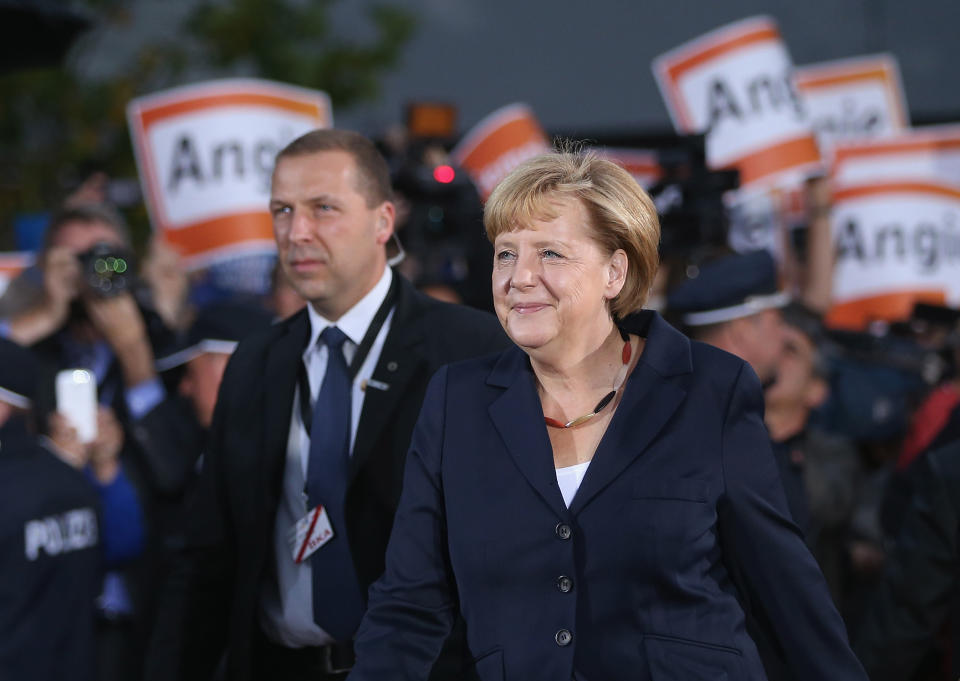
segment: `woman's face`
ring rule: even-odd
[[[618,294],[623,285],[627,266],[626,254],[621,249],[608,255],[591,236],[588,213],[580,201],[569,199],[558,202],[559,216],[550,221],[535,220],[519,230],[500,234],[494,242],[493,292],[496,314],[510,338],[525,350],[545,349],[570,350],[593,341],[599,333],[601,340],[609,331],[609,314],[607,302]]]

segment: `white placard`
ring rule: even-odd
[[[270,252],[275,249],[268,210],[270,178],[276,153],[295,138],[308,131],[333,125],[329,99],[325,93],[262,80],[230,79],[197,84],[135,99],[128,106],[128,116],[142,182],[155,229],[162,231],[165,239],[179,251],[188,265],[197,268],[240,253]]]
[[[795,182],[819,168],[820,156],[803,106],[794,85],[792,62],[774,21],[767,17],[755,17],[722,27],[683,45],[656,59],[653,68],[675,126],[680,133],[705,133],[708,164],[714,168],[736,167],[741,171],[741,186],[753,188]]]

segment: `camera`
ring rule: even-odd
[[[96,244],[86,251],[78,255],[81,268],[82,277],[88,289],[96,296],[107,297],[118,295],[131,289],[133,284],[133,259],[132,254],[114,244],[103,242]]]

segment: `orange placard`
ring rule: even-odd
[[[833,273],[834,305],[827,318],[828,323],[838,328],[863,329],[871,320],[900,321],[908,318],[915,303],[922,302],[955,306],[960,302],[960,187],[921,181],[867,183],[842,187],[834,192],[831,219],[836,260]]]
[[[419,138],[452,138],[456,132],[457,120],[457,109],[453,104],[428,102],[415,102],[408,105],[407,110],[407,130],[412,137]]]
[[[753,17],[722,27],[689,42],[657,58],[653,64],[653,70],[675,127],[682,134],[705,134],[708,165],[715,169],[737,168],[740,172],[741,185],[752,190],[795,183],[820,168],[820,154],[803,106],[793,84],[791,59],[775,22],[768,17]]]
[[[641,187],[648,189],[658,182],[662,176],[662,169],[659,163],[657,153],[649,150],[613,147],[601,147],[596,150],[601,156],[618,164],[631,174]]]
[[[0,253],[0,295],[5,290],[10,281],[20,274],[20,272],[34,264],[36,258],[34,253],[24,251],[22,252],[14,252]]]
[[[849,142],[838,145],[835,149],[831,165],[831,178],[835,186],[857,185],[867,182],[911,181],[947,183],[960,186],[960,124],[918,127],[898,135],[882,139]]]
[[[310,130],[332,126],[332,111],[327,94],[275,82],[251,79],[228,79],[195,84],[131,100],[127,113],[144,193],[154,228],[181,253],[187,265],[195,270],[235,256],[276,250],[268,210],[270,178],[276,153],[296,137]]]
[[[824,322],[829,328],[857,331],[865,330],[872,322],[879,321],[889,322],[909,320],[916,304],[925,303],[942,306],[946,305],[946,294],[940,289],[928,290],[915,290],[869,296],[857,300],[833,305],[824,318]]]
[[[909,126],[908,109],[897,62],[893,55],[881,54],[827,62],[798,67],[795,73],[797,87],[803,98],[822,150],[828,154],[837,144],[859,139],[874,139],[888,137],[904,130]]]
[[[485,201],[498,183],[514,168],[527,159],[547,152],[551,149],[548,140],[531,109],[523,104],[513,104],[493,112],[476,125],[461,141],[451,153],[452,160],[467,171]]]

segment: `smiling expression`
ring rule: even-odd
[[[496,313],[510,338],[525,350],[559,352],[578,351],[610,333],[609,301],[621,291],[627,266],[625,253],[621,250],[607,254],[591,235],[589,214],[579,200],[563,199],[553,205],[558,217],[548,220],[533,220],[521,229],[501,233],[494,242],[493,293]]]

